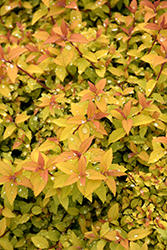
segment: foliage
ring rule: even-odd
[[[75,1],[57,0],[33,0],[29,1],[19,0],[2,0],[0,11],[0,177],[0,248],[5,250],[20,249],[26,250],[45,249],[128,250],[166,249],[167,231],[167,203],[166,199],[167,187],[166,153],[167,149],[167,40],[167,1],[131,0],[102,0],[98,1],[90,0]]]

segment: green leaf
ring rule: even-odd
[[[31,237],[31,239],[34,245],[39,248],[49,248],[49,243],[48,242],[44,237],[36,235],[36,236]]]
[[[40,214],[42,212],[42,208],[39,206],[34,206],[32,209],[32,213],[36,215]]]
[[[167,231],[160,228],[157,229],[157,230],[160,235],[166,240],[167,240]]]
[[[109,146],[109,144],[117,141],[123,137],[124,137],[126,133],[124,129],[123,128],[119,128],[115,130],[114,130],[109,137],[108,144]]]
[[[4,238],[5,237],[1,238],[0,239],[0,246],[5,250],[13,250],[13,246],[6,237]]]
[[[79,58],[78,60],[77,58],[76,64],[78,68],[78,73],[81,75],[90,64],[85,58]]]
[[[149,97],[156,85],[157,81],[153,79],[149,80],[146,84],[146,96]]]
[[[57,77],[63,82],[66,75],[66,68],[62,66],[57,65],[56,69],[56,73],[55,71]]]
[[[2,218],[0,221],[0,235],[1,237],[4,233],[6,229],[6,225],[7,227],[6,222],[6,218]]]
[[[108,218],[111,220],[116,220],[118,216],[119,210],[119,205],[120,204],[116,203],[115,204],[111,206],[108,212]]]
[[[98,187],[95,191],[95,192],[104,204],[105,200],[106,202],[106,191],[107,193],[106,187],[103,182],[102,182],[100,186],[101,187]]]

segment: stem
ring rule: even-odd
[[[112,18],[111,9],[111,7],[110,0],[108,0],[106,4],[107,5],[109,9],[109,13],[110,19]]]
[[[166,62],[164,62],[161,66],[161,67],[160,71],[156,80],[158,81],[162,72],[164,66]]]

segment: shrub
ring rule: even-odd
[[[90,1],[40,0],[22,1],[1,0],[0,13],[0,151],[0,248],[5,250],[20,249],[47,249],[128,250],[166,249],[167,231],[167,203],[166,199],[167,183],[166,153],[167,149],[167,109],[166,105],[167,97],[167,26],[166,1],[147,1],[110,0]]]

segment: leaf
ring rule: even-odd
[[[76,60],[76,62],[78,69],[78,73],[81,75],[90,64],[85,58],[80,58]]]
[[[51,0],[42,0],[42,2],[47,6],[45,7],[49,8],[49,1]]]
[[[9,58],[9,60],[13,60],[14,58],[18,57],[22,54],[28,51],[26,48],[17,47],[13,49],[9,52],[8,56]]]
[[[6,222],[6,218],[2,218],[0,221],[0,235],[1,237],[4,233],[6,229],[6,225],[7,227]]]
[[[46,185],[46,183],[41,176],[37,173],[32,172],[34,173],[31,174],[31,178],[30,179],[33,186],[33,189],[35,197],[37,196],[42,192]]]
[[[88,169],[88,171],[87,169],[85,173],[87,174],[87,178],[91,180],[105,180],[106,178],[104,175],[99,172],[94,170],[95,169]]]
[[[158,137],[152,140],[154,142],[159,142],[167,144],[167,137]]]
[[[35,73],[39,73],[39,74],[43,73],[43,71],[39,66],[32,64],[27,67],[27,72],[31,74],[32,72],[32,74]]]
[[[54,59],[53,60],[57,65],[65,67],[70,63],[74,56],[75,52],[75,48],[70,46],[69,44],[68,46],[64,47],[63,50],[60,55],[59,55]]]
[[[115,130],[110,134],[108,142],[108,145],[119,140],[120,139],[125,136],[126,133],[124,129],[123,128],[119,128]]]
[[[150,235],[152,231],[151,231],[147,229],[133,229],[135,230],[131,230],[128,234],[127,236],[128,240],[133,241],[140,239],[142,239],[149,235],[149,233]]]
[[[166,60],[165,58],[161,56],[157,56],[154,60],[153,65],[155,68],[157,65],[161,65],[167,62],[167,58]],[[153,79],[152,78],[152,80],[153,80]]]
[[[138,115],[132,118],[133,124],[133,126],[137,126],[150,124],[150,123],[154,121],[154,119],[146,115]]]
[[[101,185],[94,191],[98,196],[103,203],[106,201],[106,189],[107,189],[104,183],[102,182],[101,181]]]
[[[38,150],[41,151],[46,151],[54,149],[57,145],[54,141],[51,141],[47,140],[39,146]]]
[[[155,148],[157,149],[153,151],[150,155],[148,163],[155,163],[156,162],[164,156],[165,156],[166,152],[166,150],[160,147],[161,148]]]
[[[36,235],[36,236],[31,237],[31,239],[34,245],[37,247],[42,249],[43,248],[49,248],[49,243],[48,242],[44,237]]]
[[[7,74],[12,82],[13,83],[15,83],[17,77],[18,69],[16,65],[14,64],[15,65],[11,64],[6,68]]]
[[[2,215],[7,218],[13,218],[17,216],[13,213],[12,212],[8,207],[5,207],[2,211]]]
[[[9,98],[11,97],[11,95],[9,87],[3,84],[0,84],[0,93],[1,95],[6,97]]]
[[[11,135],[12,135],[12,134],[16,128],[16,125],[14,124],[12,124],[8,126],[5,131],[3,137],[4,140]]]
[[[166,68],[162,70],[162,74],[167,75],[167,68]]]
[[[159,30],[160,28],[157,24],[153,23],[148,23],[150,24],[146,24],[144,27],[144,28],[152,30]]]
[[[66,75],[66,68],[63,66],[61,66],[57,65],[56,70],[55,72],[57,77],[63,82]]]
[[[126,132],[127,135],[129,135],[129,133],[133,125],[133,120],[132,119],[128,119],[128,120],[123,119],[122,122],[123,127]]]
[[[107,180],[105,180],[105,181],[108,187],[114,195],[115,197],[116,193],[116,183],[114,179],[112,179],[114,178],[110,176],[110,178],[109,176]]]
[[[4,161],[0,161],[0,174],[5,175],[3,176],[8,176],[12,175],[13,172],[11,166],[5,162]]]
[[[118,216],[119,210],[119,205],[120,204],[116,203],[115,204],[111,206],[108,212],[108,216],[109,220],[116,220]]]
[[[48,10],[40,9],[38,9],[34,14],[32,20],[31,24],[32,22],[32,26],[33,25],[41,18],[48,13]]]
[[[81,153],[85,153],[87,151],[91,144],[93,139],[94,139],[94,136],[92,136],[88,138],[82,142],[79,148],[79,150]]]
[[[163,239],[167,240],[167,231],[160,228],[157,229],[157,230],[159,234],[163,237]]]
[[[18,124],[23,122],[29,119],[31,116],[26,115],[26,114],[24,111],[23,113],[18,115],[15,120],[15,123]]]
[[[75,33],[77,34],[72,34],[68,40],[71,42],[76,43],[88,43],[88,40],[82,35],[78,33],[79,34]]]
[[[91,194],[98,188],[99,188],[99,187],[101,184],[101,180],[88,180],[87,184],[86,182],[85,193],[85,197],[87,197]]]
[[[45,41],[50,37],[49,33],[45,31],[37,31],[36,33],[31,36],[33,36],[37,39],[39,39]]]
[[[8,199],[10,204],[12,205],[16,197],[17,193],[17,186],[11,182],[9,182],[5,184],[6,195]]]
[[[101,166],[104,166],[106,170],[109,168],[112,162],[113,158],[112,148],[110,148],[103,156],[101,161],[99,162],[103,165]]]
[[[107,222],[103,224],[100,231],[100,236],[101,238],[105,236],[105,234],[109,232],[110,231],[109,222]]]
[[[94,53],[90,51],[89,51],[85,53],[84,52],[83,57],[91,61],[92,62],[97,62],[97,59]]]

